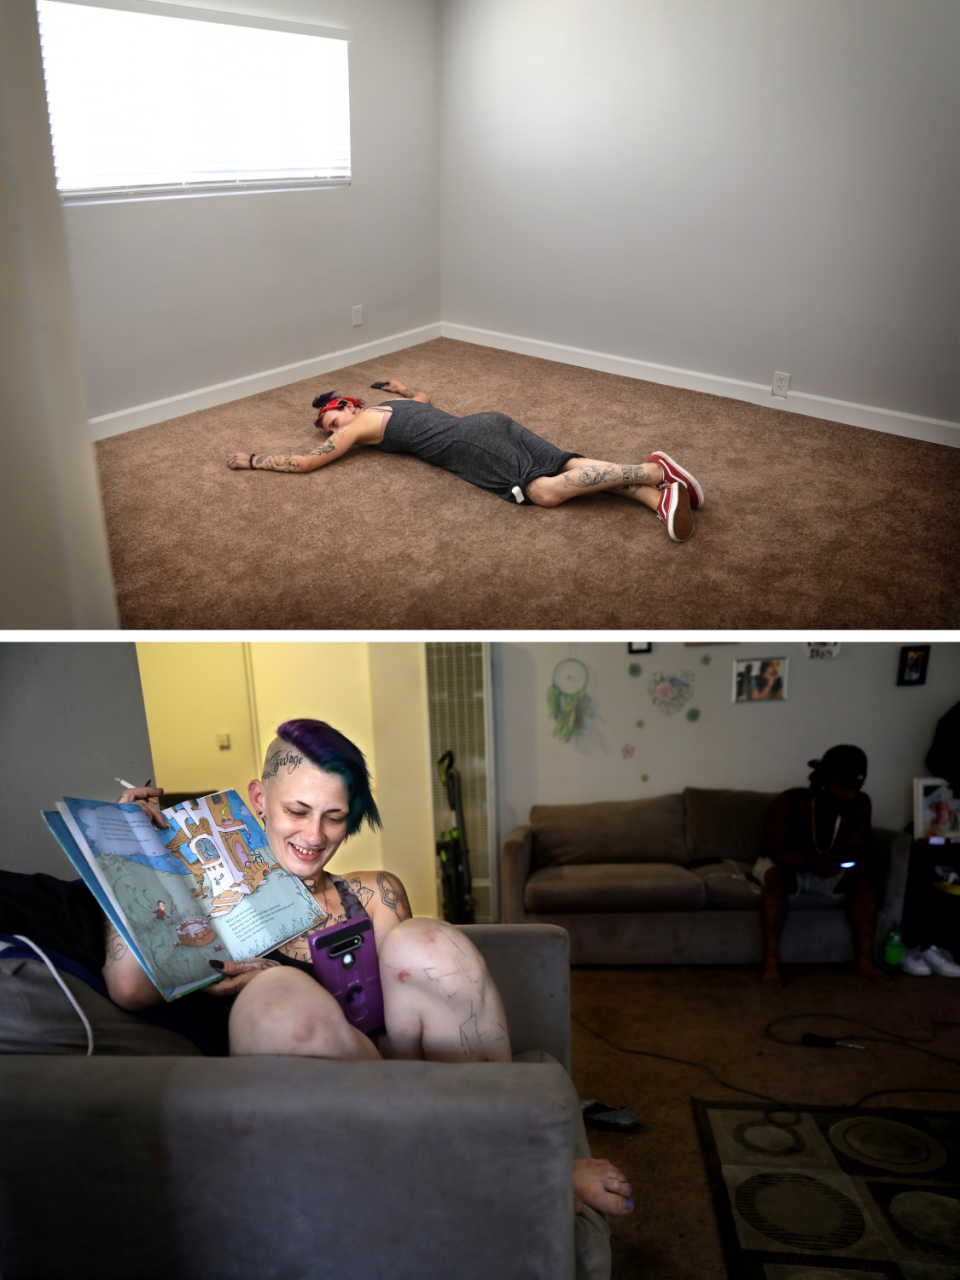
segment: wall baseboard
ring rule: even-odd
[[[386,355],[441,336],[441,325],[437,323],[388,336],[378,340],[312,358],[94,418],[89,420],[91,440],[99,440],[256,394],[379,356]]]
[[[666,366],[589,350],[446,322],[441,322],[441,336],[577,366],[744,401],[785,411],[919,440],[960,448],[960,423],[922,417],[791,390],[786,399],[772,397],[770,386]]]
[[[789,412],[910,438],[960,448],[960,423],[923,417],[791,390],[785,400],[773,397],[769,386],[708,374],[447,322],[439,322],[388,336],[378,340],[91,419],[91,439],[95,441],[225,403],[383,355],[390,354],[441,336],[591,369],[740,400]]]

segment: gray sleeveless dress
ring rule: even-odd
[[[568,460],[582,455],[559,449],[502,413],[486,412],[459,418],[419,401],[402,399],[382,402],[393,410],[387,422],[381,443],[371,446],[384,452],[412,454],[512,503],[520,500],[513,491],[516,487],[522,495],[527,485],[537,477],[557,475]]]

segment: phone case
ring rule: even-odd
[[[314,972],[321,985],[336,998],[349,1022],[363,1033],[372,1036],[385,1033],[382,989],[372,921],[368,918],[360,918],[345,924],[333,925],[310,936],[309,943]]]

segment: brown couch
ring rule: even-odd
[[[504,845],[502,880],[506,923],[551,923],[564,927],[570,935],[572,964],[730,964],[760,961],[759,885],[749,875],[761,852],[762,826],[773,795],[760,792],[687,788],[684,792],[633,801],[569,805],[537,805],[530,810],[530,824],[512,831]],[[842,900],[804,893],[792,906],[784,931],[780,953],[785,962],[838,962],[853,959],[853,940]],[[874,827],[872,852],[881,888],[876,950],[901,911],[910,849],[909,836]]]

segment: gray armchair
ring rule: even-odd
[[[468,927],[503,995],[514,1051],[527,1061],[457,1066],[422,1062],[343,1063],[311,1059],[258,1057],[11,1055],[0,1058],[0,1267],[5,1280],[287,1280],[353,1275],[368,1280],[556,1279],[585,1274],[581,1236],[589,1226],[601,1275],[607,1238],[603,1220],[575,1225],[570,1179],[573,1156],[586,1154],[577,1096],[564,1067],[569,1065],[569,940],[564,930],[548,925]]]

